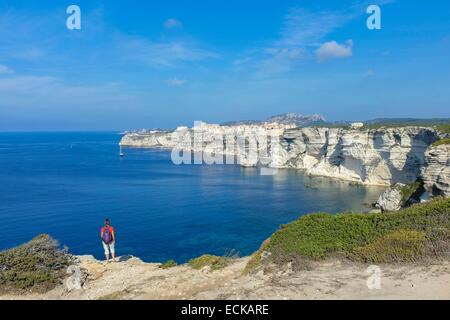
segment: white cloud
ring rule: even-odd
[[[30,94],[39,93],[42,88],[46,88],[51,87],[57,83],[57,79],[53,77],[43,76],[14,76],[12,77],[4,78],[0,79],[0,93],[12,93],[17,94],[18,98],[22,94]]]
[[[182,79],[175,78],[171,78],[167,80],[166,79],[166,83],[170,86],[174,86],[175,87],[184,85],[187,81]]]
[[[5,65],[0,64],[0,75],[3,74],[10,74],[15,72],[12,69]]]
[[[94,105],[101,107],[109,108],[117,103],[128,102],[132,99],[127,93],[123,85],[119,83],[108,83],[93,85],[83,85],[70,83],[66,82],[59,78],[48,76],[20,75],[16,74],[10,77],[0,78],[0,110],[13,106],[27,106],[35,108],[39,108],[45,106],[51,108],[55,107],[59,109],[65,107],[67,108],[84,106],[88,107]]]
[[[158,67],[170,67],[174,66],[176,62],[190,62],[199,61],[216,58],[217,54],[201,47],[199,44],[193,41],[185,41],[181,40],[173,41],[164,41],[156,42],[134,37],[125,36],[118,39],[117,44],[119,52],[123,52],[122,56],[126,59],[151,66]]]
[[[36,61],[44,56],[44,50],[38,47],[50,47],[50,45],[53,34],[48,26],[48,21],[53,21],[53,17],[47,16],[46,19],[36,16],[31,16],[28,14],[19,13],[13,10],[7,10],[0,13],[0,58],[8,60],[13,59],[31,61]]]
[[[300,58],[302,58],[304,54],[304,50],[300,48],[269,48],[265,50],[270,56],[270,57],[261,61],[260,68],[260,72],[264,73],[273,74],[287,72],[293,68]]]
[[[164,23],[164,27],[167,29],[181,28],[182,27],[182,23],[179,20],[173,18],[166,20]]]
[[[304,9],[295,8],[290,10],[284,19],[279,38],[268,42],[266,46],[258,47],[250,51],[244,56],[237,60],[238,66],[235,70],[240,71],[244,70],[245,66],[256,71],[256,75],[265,77],[277,74],[290,72],[301,65],[301,63],[309,59],[312,53],[312,48],[317,48],[327,35],[356,17],[360,14],[360,10],[356,10],[352,8],[340,11],[311,11]]]
[[[233,61],[232,62],[233,66],[238,67],[246,64],[252,61],[253,59],[250,57],[245,57],[241,59],[237,59]]]
[[[52,22],[59,17],[51,15],[39,16],[24,14],[20,12],[0,13],[0,61],[19,60],[29,62],[39,61],[42,65],[55,66],[54,62],[71,64],[79,62],[79,56],[83,56],[97,66],[103,62],[122,64],[152,67],[173,67],[184,62],[198,62],[217,57],[217,54],[204,44],[188,36],[173,39],[166,36],[150,39],[143,36],[129,35],[105,23],[101,13],[94,12],[84,14],[83,26],[89,25],[89,32],[76,33],[68,32],[66,28],[55,27]],[[174,19],[169,19],[163,24],[168,28],[178,28],[182,27],[181,21]],[[95,58],[100,56],[104,59],[100,62]]]
[[[315,52],[317,59],[322,62],[327,60],[334,59],[352,57],[353,40],[349,40],[344,44],[339,44],[335,41],[326,42],[319,47]]]
[[[106,129],[116,126],[120,128],[125,120],[131,114],[130,110],[138,110],[143,100],[140,92],[131,89],[124,83],[92,83],[86,84],[69,82],[59,78],[48,76],[18,75],[16,74],[6,77],[0,77],[0,127],[4,130],[51,130],[56,128],[60,130],[72,130],[102,128]]]
[[[334,30],[343,25],[354,17],[354,12],[331,12],[329,11],[313,12],[303,9],[292,9],[286,17],[284,21],[281,33],[281,37],[277,43],[281,46],[306,46],[313,45]]]
[[[266,52],[272,55],[277,58],[281,58],[291,60],[295,60],[301,57],[303,50],[299,48],[268,48],[267,47]]]

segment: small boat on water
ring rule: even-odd
[[[120,144],[120,150],[119,155],[120,157],[124,157],[125,155],[123,152],[122,147]]]

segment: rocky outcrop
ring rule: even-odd
[[[238,162],[243,166],[258,166],[276,168],[292,168],[303,170],[308,174],[331,177],[368,185],[379,185],[390,186],[399,183],[411,184],[421,176],[421,170],[429,181],[435,181],[434,185],[437,190],[448,190],[448,149],[438,149],[430,154],[426,153],[430,145],[439,139],[439,133],[432,128],[412,127],[369,129],[355,129],[312,127],[302,128],[276,123],[266,123],[262,125],[245,125],[223,126],[200,123],[192,128],[181,127],[174,131],[154,131],[126,134],[121,141],[121,146],[134,147],[161,147],[207,153],[215,156],[216,163],[220,163],[221,155],[229,155],[236,156]],[[428,171],[423,171],[426,165],[432,166]],[[447,152],[447,156],[443,156],[440,152]],[[447,177],[442,177],[443,172]]]
[[[406,185],[399,183],[393,187],[385,191],[379,198],[376,203],[376,207],[377,207],[383,211],[397,211],[401,209],[403,205],[403,197],[402,190]]]
[[[422,170],[422,180],[424,181],[425,187],[429,193],[435,196],[443,196],[450,197],[450,144],[445,144],[434,147],[430,147],[425,154],[425,164]]]

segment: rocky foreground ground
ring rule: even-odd
[[[250,275],[242,275],[249,258],[234,259],[225,269],[213,271],[206,267],[197,271],[186,264],[163,270],[160,264],[145,263],[134,257],[125,257],[114,263],[106,264],[89,256],[79,256],[77,264],[83,272],[84,283],[82,288],[69,291],[63,284],[44,294],[12,295],[0,296],[1,299],[173,299],[322,299],[450,299],[450,260],[418,265],[380,265],[380,289],[368,289],[367,281],[376,287],[376,282],[370,281],[375,274],[372,269],[367,270],[369,265],[331,260],[318,263],[311,271],[293,271],[288,268],[268,273],[261,272]]]

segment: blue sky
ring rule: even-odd
[[[261,119],[280,113],[322,114],[329,120],[361,120],[382,117],[450,117],[450,1],[432,0],[420,5],[418,1],[397,0],[369,1],[331,1],[309,0],[287,1],[252,0],[108,1],[11,1],[0,0],[0,131],[45,130],[115,130],[192,125],[195,119],[214,123],[242,119]],[[369,30],[366,26],[368,4],[379,4],[382,10],[382,30]],[[66,7],[76,3],[81,9],[81,30],[67,30],[66,25]]]

